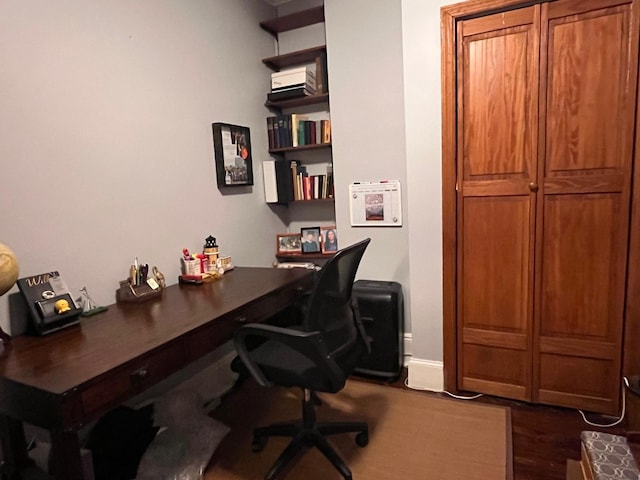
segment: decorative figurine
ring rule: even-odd
[[[83,296],[82,301],[82,311],[81,316],[90,316],[101,312],[107,310],[107,307],[102,306],[98,306],[89,295],[85,286],[80,290]]]
[[[205,239],[205,243],[204,247],[203,252],[207,259],[206,271],[215,271],[217,270],[216,266],[218,258],[219,250],[218,246],[216,242],[216,238],[210,235]],[[205,270],[203,268],[203,273]]]
[[[165,276],[158,270],[157,266],[154,266],[152,270],[153,273],[156,280],[160,287],[164,289],[166,286]]]
[[[216,238],[210,235],[205,239],[205,243],[204,247],[205,249],[210,248],[218,248],[218,246],[216,242]]]

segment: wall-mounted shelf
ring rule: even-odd
[[[266,101],[265,105],[267,108],[280,110],[288,108],[304,106],[309,105],[314,105],[329,102],[329,96],[328,92],[323,94],[311,95],[284,100],[274,101]]]
[[[274,154],[290,152],[296,152],[329,148],[331,147],[331,143],[322,143],[320,144],[314,144],[306,145],[295,147],[289,147],[273,149],[269,149],[269,153],[274,153]]]
[[[331,253],[324,254],[320,253],[302,253],[282,254],[278,254],[275,256],[279,259],[294,260],[298,261],[307,260],[328,259],[335,255],[335,251]]]
[[[324,22],[325,19],[323,6],[319,6],[280,17],[277,17],[266,21],[260,22],[259,26],[277,38],[278,33],[279,33],[307,26],[318,23]]]
[[[333,196],[333,168],[331,156],[329,102],[327,66],[327,47],[323,44],[262,59],[264,66],[275,72],[281,72],[295,66],[309,66],[315,73],[316,82],[314,95],[304,95],[294,98],[281,98],[286,95],[271,95],[280,100],[266,100],[264,106],[274,112],[267,119],[267,130],[269,138],[269,154],[281,157],[277,160],[265,161],[268,174],[265,178],[265,191],[277,191],[277,202],[271,194],[268,203],[294,205],[296,223],[307,224],[317,224],[317,220],[302,223],[304,217],[325,219],[325,224],[335,224],[335,202]],[[324,6],[319,6],[262,22],[260,26],[278,39],[279,33],[324,22]],[[334,254],[313,253],[276,255],[280,262],[313,262],[321,264]],[[317,43],[324,43],[324,39],[317,35]],[[329,209],[334,220],[328,220]],[[318,34],[320,30],[313,29],[310,33]],[[280,52],[279,44],[275,52]],[[296,31],[290,35],[297,36]],[[275,167],[275,177],[272,172]],[[303,154],[310,151],[315,153]]]
[[[294,200],[289,203],[290,205],[293,204],[299,204],[320,203],[333,203],[335,198],[331,197],[329,198],[319,198],[315,199],[299,200]]]
[[[320,56],[326,53],[326,45],[320,45],[320,46],[276,56],[263,59],[262,61],[266,66],[275,71],[278,71],[285,67],[307,63],[311,63],[315,61],[316,57]]]

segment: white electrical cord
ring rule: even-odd
[[[591,426],[606,428],[615,426],[622,422],[625,416],[626,410],[626,401],[624,387],[622,389],[622,411],[620,416],[617,420],[612,423],[608,424],[599,424],[592,422],[588,420],[582,410],[578,410],[583,419],[584,422]],[[629,388],[629,382],[627,377],[623,377],[624,383]]]
[[[483,394],[479,394],[472,396],[467,397],[463,396],[459,396],[445,390],[441,393],[444,393],[454,398],[462,400],[472,400],[480,397],[484,395]],[[424,388],[420,388],[412,387],[408,385],[408,378],[406,378],[404,382],[404,383],[406,387],[414,390],[425,391],[431,391],[431,390]]]
[[[608,424],[599,424],[589,421],[582,410],[578,410],[584,422],[591,426],[603,428],[607,428],[615,426],[621,423],[625,417],[626,411],[626,402],[625,393],[623,387],[622,396],[622,411],[620,416],[617,420],[612,423]],[[471,400],[476,399],[484,395],[483,394],[479,394],[467,397],[465,396],[459,396],[445,390],[442,392],[454,398],[462,400]],[[422,388],[418,388],[409,386],[407,377],[404,382],[405,386],[408,388],[415,390],[427,391],[429,389]],[[628,388],[629,384],[627,377],[623,377],[624,383]]]

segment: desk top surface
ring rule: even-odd
[[[62,393],[180,337],[216,319],[220,318],[291,285],[299,282],[310,275],[310,271],[302,269],[289,269],[237,267],[216,281],[199,285],[173,285],[164,289],[161,297],[140,303],[126,303],[110,305],[107,311],[90,317],[81,317],[81,323],[42,337],[19,336],[13,339],[10,346],[0,347],[0,374],[6,379],[55,393]]]

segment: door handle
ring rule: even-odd
[[[538,184],[537,184],[533,182],[529,183],[529,188],[531,192],[537,192],[539,187],[538,188]]]

